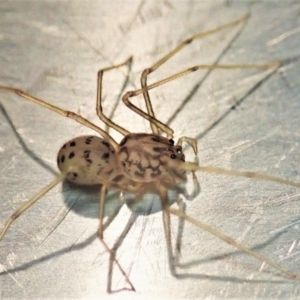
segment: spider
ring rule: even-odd
[[[108,189],[115,189],[135,196],[133,202],[140,202],[145,194],[156,194],[160,199],[162,208],[164,228],[170,269],[172,274],[176,276],[175,257],[173,253],[170,231],[170,214],[177,216],[180,220],[184,220],[197,226],[237,248],[249,254],[284,273],[291,279],[300,281],[300,276],[293,273],[267,258],[238,243],[231,238],[190,216],[186,214],[179,195],[183,194],[187,197],[194,197],[199,191],[199,184],[194,172],[199,171],[267,180],[300,187],[300,184],[276,177],[268,175],[244,171],[230,170],[209,166],[201,166],[194,162],[186,162],[182,149],[183,142],[189,144],[197,156],[197,141],[189,137],[181,137],[175,145],[173,138],[173,130],[168,126],[156,118],[150,100],[149,91],[171,81],[201,69],[272,69],[276,70],[280,65],[280,61],[275,61],[267,64],[235,65],[200,65],[187,69],[155,83],[147,85],[148,75],[152,73],[183,48],[195,40],[237,25],[246,22],[250,15],[248,14],[232,22],[195,35],[181,43],[173,50],[149,68],[145,69],[141,76],[141,89],[125,93],[122,100],[129,108],[150,122],[152,133],[131,133],[107,118],[102,109],[102,88],[103,74],[108,71],[125,66],[131,66],[132,61],[131,57],[124,62],[104,69],[99,70],[97,80],[97,96],[96,111],[99,118],[109,127],[119,132],[125,137],[118,143],[105,131],[76,113],[59,108],[48,103],[19,89],[7,86],[0,85],[0,89],[17,94],[19,96],[66,117],[74,120],[98,133],[102,137],[94,136],[83,136],[77,137],[65,143],[58,152],[57,163],[61,174],[13,213],[4,226],[0,235],[0,241],[2,240],[12,223],[17,218],[57,184],[64,180],[83,185],[89,185],[100,184],[98,237],[110,255],[110,274],[113,262],[120,269],[131,290],[136,290],[118,261],[116,256],[117,246],[110,249],[104,241],[103,230],[104,206]],[[130,102],[130,98],[142,94],[146,103],[147,113],[141,110]],[[168,190],[174,190],[178,199],[178,210],[169,205]],[[194,189],[191,195],[187,194],[185,187],[188,172],[192,173]],[[109,278],[106,291],[111,292],[111,283]],[[130,221],[124,230],[124,235],[130,228]],[[177,244],[177,251],[181,245]]]

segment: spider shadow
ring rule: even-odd
[[[124,198],[124,204],[128,207],[131,212],[131,214],[126,225],[124,225],[124,231],[120,234],[112,248],[114,256],[117,256],[117,252],[122,245],[128,233],[138,218],[144,217],[148,217],[152,214],[161,213],[162,209],[160,199],[158,195],[150,193],[147,193],[137,201],[134,194],[125,193],[122,197]],[[189,268],[204,264],[211,263],[231,257],[246,254],[242,251],[237,250],[218,255],[197,260],[193,260],[176,264],[176,270],[180,271],[175,274],[171,273],[171,275],[181,280],[188,279],[196,279],[203,280],[207,279],[226,282],[243,283],[247,282],[252,283],[270,283],[283,284],[287,282],[286,280],[262,280],[264,279],[257,280],[240,278],[232,276],[219,276],[196,273],[185,272],[184,270],[188,270]],[[261,243],[251,247],[251,250],[256,251],[261,250],[273,243],[282,236],[285,232],[280,232],[271,237],[267,240]],[[169,204],[173,205],[179,197],[178,191],[174,189],[175,190],[169,190],[168,194]],[[109,290],[111,290],[111,284],[113,280],[113,266],[111,262],[107,276],[111,277],[108,280],[109,284]],[[180,242],[183,235],[184,225],[180,226],[178,222],[178,228],[177,237],[179,237]],[[240,264],[241,268],[248,270],[252,268],[254,272],[255,270],[252,265]],[[98,203],[98,188],[94,186],[95,200],[94,204]],[[265,270],[261,273],[279,275],[274,272]],[[139,243],[143,237],[144,227],[140,229],[141,233]],[[133,260],[130,266],[128,268],[129,270],[128,277],[135,261]],[[79,209],[79,213],[82,214],[83,209]],[[114,292],[118,292],[125,289],[111,291]],[[143,225],[144,226],[146,225],[145,221]],[[92,217],[90,214],[88,217]],[[94,211],[95,209],[90,210]],[[176,254],[180,255],[181,253]]]
[[[226,253],[201,259],[184,262],[179,262],[179,258],[176,256],[181,256],[181,249],[176,254],[177,249],[175,247],[175,256],[174,254],[176,265],[174,266],[176,269],[176,273],[170,272],[172,276],[180,280],[189,279],[196,279],[203,280],[208,279],[216,281],[239,283],[271,283],[282,284],[287,283],[288,280],[267,280],[261,279],[257,280],[241,278],[232,276],[222,276],[210,275],[199,273],[191,273],[187,270],[192,267],[209,263],[210,264],[217,261],[241,255],[245,255],[245,252],[238,250],[231,251]],[[138,203],[136,203],[132,197],[128,197],[129,203],[126,203],[132,211],[132,216],[128,223],[134,223],[138,217],[147,216],[151,214],[161,212],[162,209],[158,195],[149,194]],[[261,250],[273,243],[285,233],[283,231],[276,234],[264,241],[251,247],[251,251],[256,251]],[[180,225],[180,221],[178,224],[177,239],[181,243],[184,230],[184,224]],[[174,196],[170,198],[170,205],[174,204],[176,201],[173,199],[178,198],[178,193],[175,191],[170,191],[169,194]],[[121,235],[114,246],[116,250],[120,247],[126,236]],[[249,270],[253,269],[253,271],[258,270],[252,266],[254,265],[244,264],[240,263],[239,266],[243,269]],[[270,274],[282,277],[282,274],[277,274],[273,271],[266,270],[262,270],[261,273]],[[111,276],[112,271],[108,272]]]
[[[64,182],[64,190],[65,202],[69,209],[87,218],[94,218],[98,217],[96,206],[99,206],[99,186],[93,186],[88,188],[84,187],[76,187],[74,194],[82,193],[83,195],[76,205],[69,205],[74,202],[70,193],[71,184]],[[149,194],[137,203],[133,200],[133,195],[124,195],[125,202],[120,205],[112,205],[119,208],[126,204],[131,211],[131,216],[128,221],[129,227],[124,235],[120,235],[113,248],[117,251],[120,247],[131,227],[139,217],[146,217],[152,214],[158,213],[162,211],[158,195]],[[24,263],[20,266],[0,272],[0,276],[3,276],[26,270],[49,260],[53,260],[62,255],[76,251],[80,251],[86,247],[97,239],[97,234],[94,233],[81,242],[70,245],[34,260]],[[230,276],[222,276],[210,275],[199,273],[177,273],[175,277],[181,280],[188,279],[209,280],[221,282],[229,282],[245,284],[245,282],[253,284],[260,283],[270,283],[283,284],[287,282],[286,280],[256,280]],[[231,251],[222,255],[181,263],[176,266],[179,270],[184,270],[194,266],[199,265],[242,254],[242,251]],[[251,248],[253,250],[262,249],[280,237],[284,233],[282,232],[275,235],[271,238]],[[121,202],[115,199],[119,197],[118,192],[113,191],[111,195],[108,197],[108,201]],[[171,204],[175,202],[176,192],[171,191]],[[181,227],[182,232],[178,232],[178,235],[183,236],[183,227]],[[112,277],[113,272],[109,269],[108,275]],[[106,227],[110,224],[111,220],[104,226]],[[115,290],[113,292],[121,291],[125,289]],[[117,214],[114,214],[113,220]],[[107,217],[110,215],[106,213]]]
[[[83,217],[92,219],[99,218],[99,209],[100,193],[101,185],[92,185],[88,186],[78,185],[72,183],[65,180],[62,184],[62,191],[63,199],[64,203],[68,210],[73,212]],[[106,197],[105,206],[105,217],[111,217],[117,213],[124,204],[120,196],[120,191],[109,191]]]
[[[53,167],[46,163],[31,150],[27,145],[22,137],[19,133],[14,124],[12,120],[2,103],[0,101],[0,110],[2,114],[6,120],[17,140],[21,146],[23,150],[32,160],[50,173],[56,176],[58,175],[58,173]]]
[[[198,259],[185,262],[181,262],[177,265],[180,270],[184,270],[199,265],[216,262],[220,260],[223,260],[245,254],[245,252],[238,250],[233,250],[235,251],[230,251],[223,254],[213,256],[206,258]],[[257,252],[260,250],[262,250],[273,243],[283,235],[284,235],[284,232],[279,232],[268,239],[260,243],[255,245],[250,248],[253,251]],[[246,264],[240,262],[239,265],[241,269],[251,270],[251,268],[254,272],[258,270],[251,264]],[[177,275],[181,279],[194,278],[198,278],[199,274],[181,274],[183,273]],[[259,272],[261,273],[270,274],[282,277],[282,274],[277,274],[272,270],[270,271],[265,269]],[[276,281],[276,283],[280,282],[283,283],[288,281]],[[199,278],[203,278],[201,274]],[[272,280],[265,282],[273,282]],[[240,282],[235,280],[232,278],[236,282]],[[253,282],[250,279],[249,282]],[[259,282],[260,280],[255,281]],[[206,275],[209,277],[211,276]]]

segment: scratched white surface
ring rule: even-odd
[[[58,106],[81,113],[85,117],[100,124],[95,115],[96,70],[134,56],[133,72],[127,90],[139,87],[139,74],[181,41],[193,34],[231,21],[251,11],[252,17],[246,24],[195,42],[150,77],[149,82],[153,82],[186,68],[203,63],[212,63],[219,58],[222,63],[262,63],[278,59],[284,60],[283,66],[260,85],[255,86],[267,75],[260,71],[214,71],[207,75],[199,71],[151,92],[154,108],[158,118],[172,126],[176,138],[185,135],[198,138],[200,163],[229,168],[250,170],[273,174],[299,182],[299,132],[300,120],[299,75],[300,1],[265,1],[261,4],[251,1],[118,1],[0,1],[0,83],[21,88]],[[178,270],[179,278],[172,277],[169,272],[160,212],[139,218],[118,252],[120,261],[136,288],[136,293],[123,291],[112,295],[106,294],[108,256],[94,235],[97,227],[97,190],[83,192],[60,184],[17,220],[0,245],[0,299],[49,298],[56,299],[79,298],[117,298],[182,299],[251,298],[294,299],[300,294],[300,284],[275,276],[277,272],[267,268],[260,272],[261,263],[240,252],[189,224],[185,225],[182,244],[181,261],[186,268]],[[198,173],[202,189],[200,195],[187,203],[188,214],[202,220],[299,274],[299,189],[272,183]],[[13,211],[55,177],[51,170],[56,170],[56,153],[64,142],[78,135],[91,132],[85,128],[9,93],[1,92],[0,100],[10,119],[0,110],[0,228]],[[148,123],[127,109],[118,99],[126,69],[105,74],[104,82],[105,110],[110,114],[115,104],[119,103],[113,117],[115,121],[133,132],[149,131]],[[121,232],[131,212],[125,204],[105,234],[106,240],[111,245]],[[127,285],[114,268],[113,289],[121,289]],[[133,100],[142,108],[143,102],[140,97]],[[172,234],[176,235],[176,223],[173,219]],[[187,149],[187,158],[194,159],[191,150]],[[20,144],[17,133],[29,150]],[[113,197],[111,204],[118,203],[118,197]],[[120,141],[120,136],[112,132],[113,136]],[[9,120],[14,124],[15,130],[9,124]],[[214,122],[218,123],[208,130]]]

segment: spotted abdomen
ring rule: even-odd
[[[62,146],[58,153],[57,160],[58,167],[61,172],[67,172],[67,180],[76,183],[86,185],[91,185],[100,183],[99,181],[99,177],[103,178],[106,180],[110,180],[119,174],[116,154],[112,146],[106,141],[96,136],[80,136],[69,141]]]

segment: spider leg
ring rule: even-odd
[[[98,71],[97,84],[97,98],[96,111],[99,118],[108,126],[114,129],[119,132],[124,136],[129,134],[129,131],[128,131],[124,128],[118,125],[112,121],[103,114],[102,103],[102,86],[103,76],[104,72],[122,67],[123,66],[128,66],[128,72],[130,72],[131,68],[132,61],[132,57],[129,57],[125,62],[112,66],[102,69]]]
[[[166,83],[201,69],[206,69],[210,70],[217,69],[224,69],[222,70],[231,69],[271,69],[275,72],[282,63],[279,61],[275,61],[265,64],[247,64],[225,65],[198,65],[175,74],[167,78],[147,86],[144,88],[133,91],[130,91],[123,95],[122,100],[128,107],[155,125],[160,129],[167,134],[167,139],[172,139],[174,131],[169,127],[165,124],[161,122],[157,119],[141,110],[129,101],[129,98],[137,96],[144,93],[146,91],[153,89]]]
[[[233,246],[245,252],[259,260],[280,271],[286,274],[290,278],[294,280],[300,281],[300,275],[291,272],[287,269],[266,257],[237,242],[228,236],[225,235],[219,231],[185,214],[185,209],[182,209],[180,205],[178,210],[169,207],[165,204],[164,209],[168,209],[170,213],[179,217],[191,223],[215,236]],[[295,182],[287,180],[274,176],[252,172],[246,171],[241,171],[226,169],[210,166],[199,166],[198,164],[187,162],[181,163],[183,164],[170,166],[170,171],[176,173],[181,170],[192,171],[195,180],[194,172],[198,170],[205,172],[226,175],[236,176],[249,178],[253,178],[262,180],[266,180],[289,185],[293,186],[300,187],[300,183]],[[177,249],[181,250],[177,239],[176,248]]]
[[[112,277],[113,263],[115,263],[121,272],[124,277],[126,282],[129,284],[130,288],[130,290],[135,291],[135,289],[129,278],[126,273],[123,269],[121,265],[119,263],[116,257],[116,253],[117,249],[113,248],[111,250],[105,242],[103,238],[99,238],[105,249],[110,255],[109,264],[109,270],[107,286],[107,292],[110,293],[112,292],[111,287],[112,281]],[[126,236],[125,234],[122,241],[123,241]],[[121,243],[120,244],[117,248],[120,247]]]
[[[100,190],[100,194],[99,211],[99,223],[98,232],[98,236],[100,240],[103,240],[103,228],[104,210],[105,201],[106,197],[107,189],[106,185],[102,185]]]
[[[192,145],[193,150],[195,154],[196,155],[197,155],[198,149],[197,144],[197,140],[193,138],[187,137],[183,136],[185,137],[180,137],[177,143],[177,145],[182,146],[183,142],[185,142],[189,144],[191,147]]]
[[[180,211],[173,208],[168,208],[168,211],[172,214],[182,218],[209,233],[231,245],[236,248],[254,257],[259,260],[280,271],[287,275],[290,279],[298,281],[300,281],[300,276],[290,271],[282,266],[271,260],[265,256],[260,254],[241,244],[236,242],[235,240],[219,231],[198,220],[186,215],[184,211]]]
[[[28,209],[34,204],[42,197],[59,183],[64,180],[69,172],[79,172],[86,173],[91,172],[85,168],[81,168],[71,167],[69,169],[64,172],[60,174],[51,182],[45,187],[39,191],[36,195],[31,198],[22,206],[13,213],[5,224],[0,234],[0,241],[1,241],[10,227],[13,222],[24,212]],[[96,177],[100,184],[104,185],[106,187],[113,187],[121,189],[123,189],[123,185],[116,183],[115,184],[108,181],[104,179],[99,176],[96,176]],[[100,206],[104,206],[105,199],[99,202],[103,201]],[[131,188],[133,189],[129,189],[129,191],[135,191],[136,189]],[[103,211],[104,209],[102,207],[102,220],[103,218]],[[105,197],[105,190],[104,192],[103,191]]]
[[[128,233],[132,227],[136,220],[138,216],[135,212],[132,212],[130,217],[126,225],[121,234],[113,246],[109,251],[110,254],[109,263],[108,279],[107,284],[107,292],[110,293],[112,292],[111,285],[112,287],[113,264],[118,262],[116,258],[116,254],[118,249],[119,249]],[[125,272],[121,269],[119,265],[118,266],[121,271],[127,282],[130,286],[132,291],[136,291]]]
[[[167,61],[172,58],[175,54],[179,52],[185,47],[193,42],[194,40],[202,38],[212,34],[237,25],[245,22],[250,16],[250,14],[247,14],[242,17],[234,21],[204,32],[202,32],[192,36],[188,39],[179,44],[179,45],[153,65],[150,67],[145,69],[142,73],[140,81],[141,81],[141,86],[143,90],[143,94],[145,101],[147,109],[148,115],[154,118],[155,117],[147,87],[147,79],[148,75],[156,70]],[[154,134],[159,134],[158,124],[151,122],[151,128]]]
[[[177,143],[177,145],[182,146],[183,142],[185,142],[192,146],[194,152],[198,162],[197,151],[198,153],[197,141],[196,139],[183,136],[185,137],[180,137]],[[186,191],[185,195],[187,199],[193,198],[192,199],[197,195],[199,194],[200,190],[200,186],[197,178],[194,171],[193,173],[192,171],[194,185],[194,189],[191,195],[188,195]]]
[[[108,218],[106,220],[104,224],[103,222],[103,231],[105,231],[107,227],[108,227],[118,214],[119,213],[121,208],[122,208],[124,203],[121,203],[121,201],[116,209],[114,209],[113,213],[106,217]],[[119,196],[120,198],[120,193]],[[99,214],[100,216],[100,211]]]
[[[86,168],[77,168],[71,167],[73,173],[75,171],[74,170],[83,174],[85,173],[89,173],[89,177],[90,176],[94,175],[94,177],[98,180],[100,184],[102,184],[100,191],[99,208],[99,225],[97,233],[98,233],[98,237],[105,249],[110,255],[111,260],[115,263],[120,271],[124,277],[126,282],[130,285],[131,290],[135,291],[135,289],[133,285],[125,272],[122,267],[119,263],[115,256],[115,255],[114,251],[110,249],[104,240],[103,235],[104,226],[106,228],[113,219],[117,214],[118,213],[120,208],[115,213],[113,217],[104,225],[106,226],[103,225],[104,213],[104,208],[106,197],[106,193],[108,188],[112,188],[113,187],[119,189],[123,189],[123,187],[120,183],[116,183],[109,181],[105,179],[100,176],[95,175],[93,173]]]
[[[35,203],[44,195],[53,188],[59,183],[65,179],[66,175],[67,174],[59,174],[54,180],[36,194],[35,196],[31,198],[23,205],[13,213],[5,224],[0,235],[0,241],[2,240],[13,222],[24,212],[28,209]]]
[[[300,183],[289,180],[279,177],[266,174],[253,172],[249,171],[242,171],[222,168],[211,166],[200,166],[197,164],[189,162],[184,162],[178,166],[175,165],[171,166],[173,169],[178,170],[182,170],[195,172],[196,171],[200,171],[208,173],[213,173],[219,175],[225,175],[241,177],[250,178],[269,181],[275,182],[287,185],[294,186],[299,188],[300,187]]]
[[[174,258],[176,265],[180,264],[179,263],[179,257],[181,254],[181,243],[184,227],[184,218],[180,217],[178,217],[178,229],[176,241],[175,253]],[[184,201],[183,201],[179,196],[177,200],[178,210],[183,214],[187,213],[186,212],[186,205]]]
[[[184,193],[182,193],[187,200],[192,200],[199,194],[201,189],[200,190],[200,185],[198,180],[196,176],[194,171],[192,171],[193,181],[193,189],[192,193],[189,194],[186,189],[186,187],[183,192]]]
[[[108,253],[110,254],[109,265],[109,270],[107,286],[107,292],[111,294],[113,263],[115,263],[129,285],[130,286],[130,290],[135,291],[135,289],[128,276],[119,263],[116,257],[116,253],[118,249],[121,245],[127,234],[136,220],[137,216],[135,213],[132,213],[130,219],[129,219],[125,228],[122,233],[118,239],[111,250],[105,242],[103,236],[104,225],[103,226],[104,210],[104,206],[106,198],[106,195],[108,187],[112,187],[124,190],[124,188],[121,182],[116,182],[112,183],[103,179],[99,176],[99,181],[103,183],[100,191],[99,214],[99,218],[98,237],[100,241],[103,245]],[[127,191],[133,192],[140,190],[140,185],[136,185],[131,189],[127,189]],[[109,224],[105,224],[106,228]],[[117,211],[114,216],[118,213]]]
[[[81,124],[97,132],[116,149],[118,145],[114,139],[106,132],[102,129],[81,116],[75,113],[70,111],[64,110],[56,106],[52,105],[48,103],[43,100],[33,96],[19,89],[0,85],[0,89],[15,93],[19,96],[37,104],[65,117],[72,119]]]
[[[169,264],[170,271],[172,276],[176,277],[177,276],[176,272],[175,263],[175,257],[174,257],[172,248],[171,231],[170,218],[169,205],[167,195],[167,191],[163,186],[159,186],[158,189],[161,201],[163,216],[163,223],[165,235]]]

